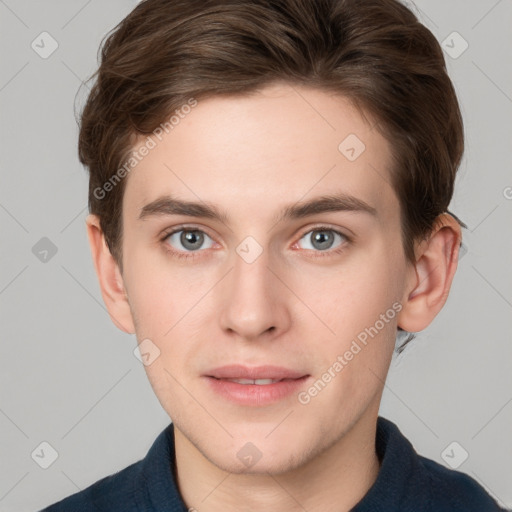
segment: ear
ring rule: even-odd
[[[443,307],[447,299],[453,278],[457,268],[459,251],[461,240],[461,228],[455,218],[448,214],[443,213],[436,220],[435,225],[428,239],[424,240],[416,246],[416,263],[411,265],[402,302],[403,307],[398,316],[397,321],[399,327],[410,332],[419,332],[428,326]]]
[[[132,334],[135,332],[133,319],[126,292],[122,275],[116,262],[110,252],[100,225],[99,217],[90,213],[86,219],[87,232],[94,265],[101,289],[102,296],[112,321],[118,328],[127,333]]]

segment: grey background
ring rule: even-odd
[[[137,339],[116,329],[105,310],[90,255],[84,222],[87,212],[87,174],[78,161],[76,151],[77,131],[72,105],[80,85],[96,68],[96,53],[102,36],[119,22],[138,2],[131,0],[48,1],[0,0],[0,38],[2,61],[0,72],[1,152],[0,223],[1,227],[0,320],[1,329],[0,360],[0,511],[33,511],[75,492],[143,457],[151,443],[170,420],[153,394],[142,365],[133,353]],[[512,199],[511,147],[512,81],[511,41],[512,7],[511,0],[418,0],[408,3],[453,56],[446,54],[447,66],[457,89],[465,123],[467,149],[458,177],[451,210],[470,226],[463,234],[467,252],[462,256],[447,304],[432,324],[393,362],[380,413],[396,422],[420,453],[445,465],[441,453],[455,440],[470,456],[457,468],[477,479],[501,504],[512,508],[512,346],[511,341],[512,275],[510,270]],[[60,46],[45,60],[30,45],[44,31],[48,31]],[[31,455],[46,440],[59,454],[54,463],[44,470]],[[58,252],[41,253],[48,244],[49,238]],[[463,47],[456,30],[470,46],[454,59]],[[77,96],[77,107],[82,106],[87,87]],[[457,446],[453,453],[456,460],[463,452]]]

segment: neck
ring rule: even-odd
[[[242,503],[245,510],[263,510],[270,512],[286,510],[292,512],[337,512],[348,511],[360,501],[376,480],[379,469],[379,462],[375,449],[377,410],[369,410],[332,445],[326,448],[295,469],[275,474],[237,474],[224,471],[210,461],[175,427],[176,471],[177,486],[187,507],[205,512],[239,512]]]

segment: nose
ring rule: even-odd
[[[275,337],[288,328],[290,321],[290,313],[286,305],[287,289],[276,275],[280,272],[275,268],[270,268],[269,251],[265,250],[253,261],[241,252],[234,255],[232,269],[226,277],[220,291],[221,295],[220,300],[221,305],[220,322],[222,329],[241,339],[252,341],[266,337]]]

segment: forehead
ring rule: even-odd
[[[285,205],[318,196],[340,192],[357,197],[370,204],[383,216],[399,206],[390,184],[390,148],[367,114],[364,119],[347,98],[314,89],[281,83],[245,96],[219,96],[200,101],[192,108],[184,109],[176,115],[171,129],[140,137],[133,150],[138,151],[145,145],[151,148],[128,175],[123,210],[132,222],[147,203],[167,194],[190,201],[204,201],[222,206],[227,212],[235,208],[238,214],[254,215],[255,208],[261,217],[275,218],[277,212]]]

